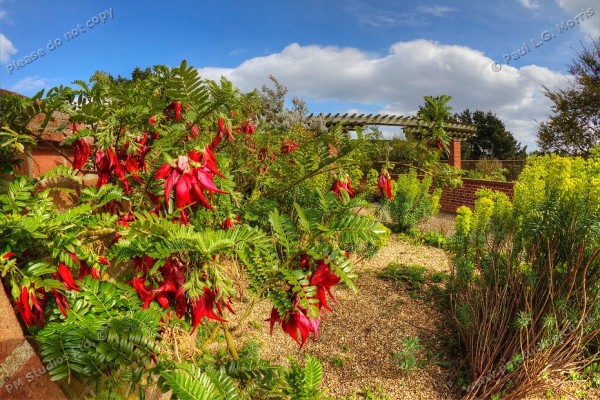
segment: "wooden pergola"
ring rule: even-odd
[[[394,126],[402,127],[405,133],[414,132],[420,127],[428,127],[426,122],[417,117],[409,117],[393,115],[377,114],[351,114],[347,113],[343,114],[321,114],[311,114],[308,118],[322,118],[327,126],[340,124],[349,130],[358,126],[363,127],[371,125]],[[476,134],[476,127],[470,124],[456,123],[445,123],[444,128],[453,139],[466,139]]]
[[[427,128],[428,123],[417,117],[408,117],[395,115],[375,114],[351,114],[347,113],[343,114],[322,114],[311,114],[308,118],[319,118],[324,120],[326,126],[330,126],[340,124],[347,130],[351,130],[356,127],[363,127],[371,125],[398,126],[403,128],[404,133],[410,133],[415,132],[420,128]],[[449,151],[448,164],[461,169],[461,139],[467,139],[475,135],[477,131],[476,127],[471,124],[455,123],[446,123],[443,127],[452,139]]]

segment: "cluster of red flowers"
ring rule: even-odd
[[[381,174],[378,180],[378,189],[380,190],[381,194],[387,196],[389,200],[393,200],[393,197],[391,185],[391,177],[388,171],[384,169]]]
[[[351,183],[350,177],[346,177],[345,181],[336,180],[333,184],[331,190],[338,195],[341,200],[342,196],[341,191],[345,191],[350,197],[354,197],[355,193]]]
[[[290,154],[299,149],[299,145],[298,143],[291,140],[286,140],[281,142],[280,151],[282,155],[285,155]]]
[[[177,318],[183,318],[189,309],[192,319],[192,324],[194,331],[203,317],[219,321],[224,321],[221,316],[223,306],[233,313],[234,311],[229,300],[219,295],[218,289],[211,289],[204,285],[203,294],[195,299],[187,299],[184,289],[186,265],[174,258],[167,259],[164,265],[158,269],[162,280],[156,289],[146,284],[147,273],[154,265],[156,260],[144,255],[134,260],[137,269],[142,272],[144,276],[136,276],[129,282],[136,291],[143,303],[142,308],[146,308],[155,299],[165,310],[174,305]],[[217,307],[217,312],[213,311]]]
[[[20,315],[27,326],[35,325],[42,326],[44,323],[44,313],[43,309],[47,297],[47,293],[44,288],[39,288],[22,286],[20,295],[15,301]],[[56,272],[52,274],[55,279],[63,284],[64,289],[78,291],[81,290],[73,277],[70,269],[66,264],[59,262]],[[78,280],[81,281],[85,276],[90,275],[95,279],[100,279],[100,272],[95,268],[90,266],[84,261],[80,261],[73,252],[70,256],[74,263],[80,266]],[[52,289],[51,292],[62,314],[66,317],[67,315],[66,310],[70,308],[66,298],[62,292]],[[14,257],[14,253],[9,252],[0,256],[4,260]],[[111,265],[105,257],[99,257],[97,262],[107,265]]]
[[[312,319],[308,317],[308,310],[302,307],[299,303],[299,299],[294,295],[292,311],[288,311],[282,316],[274,306],[269,319],[265,320],[270,322],[270,330],[272,335],[274,323],[280,323],[284,332],[289,335],[302,347],[311,333],[316,340],[318,328],[320,323],[320,318],[316,318]],[[331,311],[327,302],[326,293],[335,301],[335,299],[331,292],[331,287],[340,282],[340,278],[332,272],[329,266],[323,259],[316,261],[316,268],[310,276],[309,285],[316,287],[316,293],[315,297],[318,301],[319,310],[325,309]],[[300,266],[304,268],[311,264],[307,254],[300,257]],[[300,332],[300,337],[297,336]]]
[[[185,208],[193,204],[200,204],[212,211],[213,208],[205,195],[205,191],[210,199],[213,193],[227,194],[215,186],[213,178],[213,174],[223,177],[222,173],[217,168],[215,155],[209,147],[207,147],[201,152],[194,150],[188,153],[188,156],[179,156],[175,166],[165,163],[156,172],[154,177],[156,180],[165,179],[164,194],[165,204],[169,201],[171,192],[175,189],[175,203],[181,210],[180,222],[187,223],[188,219]]]

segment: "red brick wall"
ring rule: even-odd
[[[455,213],[457,208],[464,205],[473,208],[475,200],[475,192],[481,188],[487,188],[507,194],[510,199],[512,199],[514,191],[514,182],[507,182],[486,180],[476,179],[462,178],[463,186],[455,189],[444,189],[440,200],[441,206],[441,211]]]

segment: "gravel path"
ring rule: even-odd
[[[324,365],[324,385],[334,399],[365,398],[368,392],[380,399],[442,400],[459,398],[455,374],[460,360],[449,360],[445,358],[448,337],[455,337],[448,311],[443,311],[429,300],[412,298],[408,292],[391,282],[377,278],[376,274],[392,262],[423,265],[434,271],[448,271],[448,259],[445,251],[435,248],[412,245],[393,236],[385,247],[373,259],[359,264],[355,270],[359,276],[357,280],[358,294],[341,285],[333,290],[339,303],[333,305],[333,312],[325,314],[316,342],[309,339],[302,350],[279,327],[275,327],[272,338],[268,333],[268,326],[262,321],[270,315],[269,304],[263,303],[256,306],[246,325],[235,333],[236,341],[247,337],[262,345],[261,356],[279,364],[287,365],[289,355],[302,359],[307,353],[317,357]],[[419,360],[424,361],[428,355],[435,358],[424,367],[407,376],[397,364],[393,356],[401,347],[400,338],[418,336],[424,348],[419,353]]]

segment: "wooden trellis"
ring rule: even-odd
[[[327,126],[340,124],[349,129],[359,126],[363,127],[369,125],[402,126],[405,133],[414,132],[420,127],[428,127],[426,122],[417,117],[409,117],[393,115],[375,114],[330,114],[322,114],[311,114],[308,118],[322,118]],[[449,135],[454,139],[466,139],[476,134],[476,127],[470,124],[456,123],[445,123],[444,128]]]

